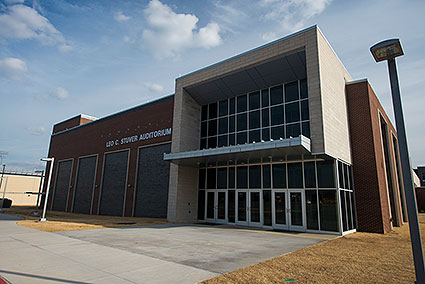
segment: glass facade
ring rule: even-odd
[[[307,87],[307,82],[304,78],[303,80],[296,81],[256,91],[246,94],[242,94],[236,97],[205,105],[201,107],[201,126],[200,149],[222,147],[264,141],[269,141],[273,139],[296,137],[301,134],[310,138],[309,109]]]
[[[211,165],[199,168],[199,194],[200,198],[198,206],[198,217],[207,216],[198,220],[214,219],[219,222],[271,227],[278,229],[290,230],[336,232],[343,232],[355,229],[355,213],[354,196],[350,166],[340,161],[317,159],[275,162],[247,163],[246,161],[222,166]],[[248,99],[249,107],[256,107],[256,104],[252,105]],[[239,107],[245,107],[243,102]]]

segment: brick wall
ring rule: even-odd
[[[356,204],[358,220],[358,231],[385,233],[391,231],[392,227],[390,211],[390,204],[386,172],[386,167],[391,167],[391,176],[389,179],[392,184],[396,212],[396,216],[392,216],[394,225],[398,225],[403,224],[401,206],[401,202],[404,202],[404,197],[399,189],[397,171],[394,153],[393,135],[397,138],[396,132],[378,99],[366,79],[361,81],[347,84],[347,95],[350,129],[351,144],[353,161],[353,168],[354,182],[356,194]],[[390,157],[390,164],[386,166],[382,140],[380,120],[381,115],[387,125]]]
[[[124,138],[134,136],[140,137],[141,134],[172,127],[173,116],[174,96],[171,96],[146,104],[94,121],[91,123],[67,130],[60,133],[54,132],[51,137],[49,152],[49,157],[54,157],[55,160],[50,187],[50,194],[48,207],[51,208],[54,194],[56,172],[58,161],[68,159],[74,159],[72,170],[70,187],[68,193],[68,199],[66,211],[71,212],[79,157],[98,154],[93,201],[92,214],[98,214],[99,197],[103,172],[104,154],[113,151],[128,149],[130,152],[127,181],[128,185],[125,196],[124,216],[131,216],[133,213],[133,204],[135,189],[138,152],[138,147],[171,142],[171,135],[162,136],[150,139],[142,140],[121,144],[121,139]],[[46,166],[46,172],[47,174],[50,166]],[[113,144],[107,145],[111,140]],[[47,190],[47,182],[44,189]],[[115,141],[118,142],[116,146]]]

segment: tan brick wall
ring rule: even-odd
[[[30,176],[20,175],[6,174],[3,176],[7,178],[7,187],[6,184],[6,180],[3,180],[1,187],[0,194],[0,199],[3,195],[3,192],[6,187],[6,192],[5,197],[12,200],[12,206],[19,205],[32,206],[36,205],[37,198],[37,194],[26,194],[26,192],[31,192],[38,193],[41,176]]]

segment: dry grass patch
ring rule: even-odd
[[[46,216],[48,222],[36,222],[41,218],[32,216],[34,209],[33,207],[16,206],[12,206],[12,208],[6,209],[4,213],[25,218],[24,220],[16,222],[18,224],[27,227],[49,232],[69,231],[105,228],[112,228],[134,226],[142,226],[164,224],[168,224],[167,220],[158,218],[125,217],[106,216],[79,214],[54,211],[47,211]]]
[[[322,243],[257,264],[234,271],[203,282],[208,284],[219,283],[290,283],[338,283],[413,283],[415,278],[409,231],[407,223],[400,228],[396,228],[393,232],[386,234],[356,233]],[[421,233],[425,236],[425,215],[420,216]]]

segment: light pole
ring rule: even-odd
[[[42,158],[41,161],[50,162],[50,167],[49,176],[47,184],[47,189],[44,202],[44,207],[42,216],[39,220],[39,222],[44,222],[48,220],[45,218],[47,206],[49,194],[50,185],[52,173],[54,163],[54,159],[53,157],[51,158]]]
[[[407,206],[409,227],[416,275],[416,284],[425,284],[425,270],[423,252],[417,210],[416,199],[414,190],[410,164],[403,112],[395,59],[395,58],[404,54],[400,43],[399,39],[389,39],[376,44],[370,48],[370,50],[376,62],[387,60],[392,94],[393,105],[395,117],[398,139],[398,143],[402,168],[403,182]]]

